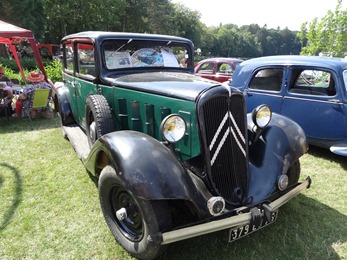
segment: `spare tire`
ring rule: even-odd
[[[91,95],[86,98],[86,132],[88,140],[89,147],[93,146],[97,139],[98,139],[103,135],[115,131],[115,127],[114,122],[110,108],[107,101],[104,96],[100,95]]]

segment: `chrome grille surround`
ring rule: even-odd
[[[237,91],[233,91],[224,86],[219,86],[208,90],[201,95],[197,103],[197,109],[200,133],[204,156],[206,164],[206,170],[209,181],[216,195],[222,196],[228,204],[235,205],[240,205],[245,201],[248,190],[248,151],[247,128],[245,104],[243,94]]]

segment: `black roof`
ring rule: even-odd
[[[185,42],[192,45],[194,44],[188,39],[181,37],[165,35],[155,34],[138,33],[116,32],[94,31],[83,31],[85,32],[81,32],[73,34],[68,35],[64,37],[63,37],[62,41],[69,39],[81,38],[85,38],[90,39],[94,41],[97,41],[107,39],[121,39],[154,40],[172,41]]]

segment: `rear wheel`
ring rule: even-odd
[[[86,100],[86,130],[89,146],[92,147],[98,138],[99,139],[102,135],[115,131],[111,110],[105,97],[101,95],[89,95]]]
[[[166,247],[155,241],[151,241],[150,234],[156,234],[161,231],[166,230],[171,227],[171,219],[166,202],[158,201],[149,201],[136,198],[126,187],[118,176],[114,168],[110,166],[106,166],[102,171],[99,180],[99,192],[101,205],[105,219],[112,233],[116,240],[127,252],[136,257],[142,259],[153,259],[162,253]]]

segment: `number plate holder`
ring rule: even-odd
[[[235,228],[230,229],[229,234],[229,242],[232,242],[250,234],[276,221],[278,213],[278,210],[271,212],[270,219],[268,220],[264,213],[264,211],[259,211],[261,212],[260,219],[257,220],[259,221],[251,221],[251,223],[246,225]]]

